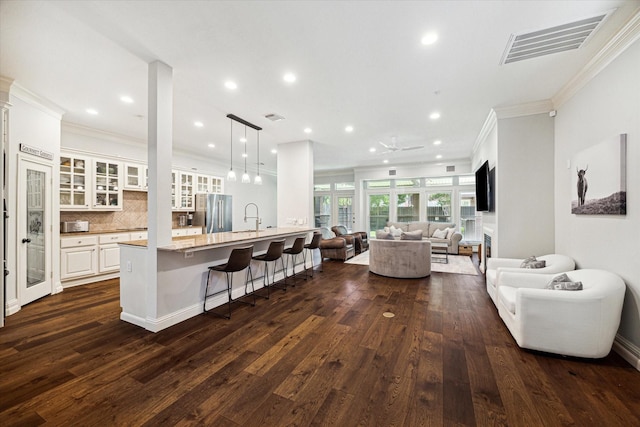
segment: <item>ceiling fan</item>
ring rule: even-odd
[[[380,154],[392,153],[398,151],[406,151],[420,149],[424,148],[424,145],[408,146],[409,147],[398,146],[397,144],[396,137],[392,137],[391,139],[391,143],[390,144],[386,144],[382,142],[378,143],[383,146],[386,150]]]

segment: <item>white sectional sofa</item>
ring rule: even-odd
[[[455,223],[423,222],[388,222],[387,227],[393,227],[397,229],[400,229],[405,232],[410,232],[422,229],[423,237],[434,243],[446,243],[448,246],[448,254],[458,254],[458,245],[462,238],[462,234],[455,230]],[[439,238],[433,236],[436,230],[448,229],[452,230],[447,238]]]

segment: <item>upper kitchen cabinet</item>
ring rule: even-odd
[[[60,204],[60,209],[71,210],[80,210],[89,209],[89,202],[90,204],[89,193],[90,187],[86,187],[90,180],[91,172],[90,167],[91,163],[89,158],[73,155],[61,154],[60,161],[60,186],[59,190]]]
[[[194,210],[194,186],[195,174],[186,172],[179,171],[178,178],[180,183],[179,194],[179,201],[180,201],[178,209],[183,210]]]
[[[144,191],[148,191],[148,167],[145,165],[137,163],[125,163],[124,168],[124,190]]]
[[[122,210],[123,189],[122,182],[122,163],[109,160],[93,159],[93,201],[92,206],[94,209],[107,210]]]
[[[198,174],[196,177],[196,193],[222,193],[222,179],[217,177],[206,175],[202,175]]]

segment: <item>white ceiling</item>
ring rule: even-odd
[[[174,69],[174,146],[229,162],[229,112],[260,126],[261,158],[267,170],[276,170],[276,157],[268,152],[278,144],[309,139],[314,141],[316,171],[378,165],[386,158],[393,164],[447,162],[470,158],[474,143],[490,109],[552,98],[594,55],[639,7],[640,1],[424,1],[420,2],[308,1],[1,1],[0,6],[0,73],[64,109],[63,121],[145,140],[147,131],[147,63],[159,59]],[[498,65],[511,34],[559,25],[616,8],[604,25],[581,49],[505,65]],[[389,143],[395,135],[400,146],[425,145],[425,149],[384,155],[368,153],[370,147],[382,148],[377,142]],[[438,31],[439,41],[430,47],[419,42],[427,31]],[[255,131],[249,130],[249,154],[255,163]],[[297,75],[297,82],[288,85],[281,77],[289,70]],[[263,117],[270,112],[285,116],[285,121],[271,122]],[[238,83],[237,91],[229,91],[223,84],[230,78]],[[125,93],[136,101],[127,105],[118,99]],[[442,113],[438,121],[428,119],[433,111]],[[96,117],[86,114],[87,107],[100,111]],[[343,130],[348,124],[356,128],[350,135]],[[196,129],[193,121],[201,121],[205,126]],[[310,135],[303,132],[305,126],[314,129]],[[238,125],[234,132],[238,135],[244,130]],[[443,143],[434,147],[434,139]]]

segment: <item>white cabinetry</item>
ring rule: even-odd
[[[203,175],[197,174],[195,178],[196,178],[196,193],[222,193],[222,180],[221,178],[208,175]]]
[[[202,229],[199,227],[195,228],[187,228],[173,229],[172,232],[172,237],[176,237],[189,236],[198,235],[202,234]]]
[[[93,208],[103,210],[122,210],[122,163],[108,160],[94,159],[93,164]]]
[[[88,276],[92,276],[98,273],[98,259],[97,252],[98,236],[85,236],[80,237],[60,238],[61,246],[61,280],[65,280]]]
[[[116,271],[119,271],[120,265],[120,248],[118,244],[119,242],[123,242],[131,240],[130,233],[116,233],[112,234],[99,235],[99,272],[104,273]]]
[[[124,181],[123,186],[125,190],[144,191],[148,191],[148,167],[145,165],[137,163],[125,163],[124,168]]]
[[[60,160],[60,177],[59,192],[60,208],[64,210],[82,210],[89,209],[90,197],[89,193],[90,187],[88,188],[91,163],[89,158],[61,153]]]
[[[195,174],[181,171],[178,176],[179,182],[180,183],[179,190],[179,203],[178,210],[194,210],[194,186]]]

